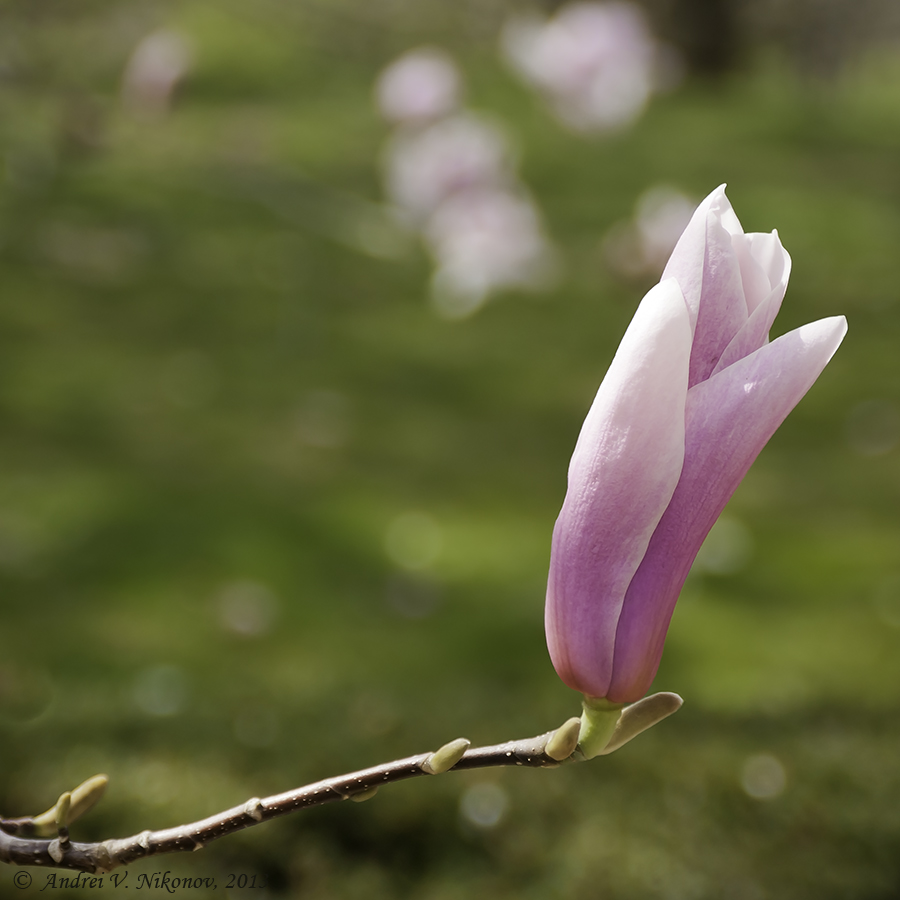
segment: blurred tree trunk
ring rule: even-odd
[[[684,54],[689,71],[705,76],[719,76],[734,68],[738,61],[740,49],[740,38],[735,0],[674,0],[669,12],[671,37]]]

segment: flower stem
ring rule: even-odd
[[[608,744],[612,736],[623,709],[623,704],[615,704],[603,698],[595,698],[584,695],[583,710],[578,746],[585,759],[591,759],[601,754]]]

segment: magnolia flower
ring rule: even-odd
[[[645,296],[628,328],[585,421],[569,467],[567,494],[554,530],[546,605],[546,631],[552,662],[563,681],[589,698],[616,707],[642,698],[656,674],[676,600],[701,543],[761,449],[822,371],[847,331],[843,316],[821,319],[768,342],[768,332],[782,301],[791,263],[776,234],[745,234],[721,186],[700,204],[673,252],[659,284]]]

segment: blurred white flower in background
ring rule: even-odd
[[[431,297],[435,311],[444,318],[464,318],[479,309],[494,291],[510,288],[533,289],[547,286],[554,270],[554,255],[541,226],[539,211],[519,182],[509,141],[499,124],[460,108],[461,79],[453,61],[441,51],[427,48],[410,52],[386,67],[376,83],[376,98],[383,117],[398,127],[387,145],[383,161],[385,186],[398,220],[420,233],[436,265]]]
[[[376,83],[376,98],[379,109],[386,120],[393,123],[420,123],[449,114],[459,106],[461,94],[461,77],[455,64],[448,54],[436,48],[425,47],[406,54],[395,61],[383,70]]]
[[[482,305],[492,291],[502,287],[537,288],[553,278],[553,261],[534,205],[527,197],[500,190],[479,190],[456,195],[440,206],[427,224],[426,238],[438,263],[433,280],[433,298],[437,311],[447,318],[465,317]]]
[[[631,124],[642,114],[652,93],[662,87],[666,77],[675,78],[672,50],[658,44],[649,30],[643,11],[629,2],[583,3],[565,5],[549,21],[533,16],[517,16],[506,22],[501,37],[501,49],[512,67],[547,98],[557,117],[569,128],[582,132],[619,130]]]
[[[169,30],[159,30],[146,36],[139,42],[127,62],[122,81],[122,98],[127,108],[140,115],[157,116],[165,114],[170,108],[174,91],[190,70],[193,59],[192,48],[187,38],[178,32]]]
[[[626,278],[658,277],[662,272],[669,257],[697,206],[697,202],[676,188],[665,185],[658,185],[649,188],[641,194],[637,201],[632,219],[615,224],[604,237],[602,247],[605,260],[613,271]]]
[[[435,212],[441,204],[458,192],[497,187],[511,180],[510,152],[501,128],[483,118],[465,112],[439,121],[426,128],[400,131],[388,145],[385,162],[386,187],[390,198],[403,218],[419,224]]]

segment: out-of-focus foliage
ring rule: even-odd
[[[543,647],[542,608],[549,537],[581,418],[647,282],[623,282],[607,266],[603,238],[651,184],[667,184],[698,198],[723,180],[747,230],[778,229],[795,267],[777,333],[824,315],[847,313],[851,332],[831,366],[764,452],[727,511],[676,612],[657,686],[685,695],[683,711],[611,757],[554,772],[509,771],[456,774],[395,786],[364,805],[338,804],[258,827],[184,858],[155,858],[132,869],[220,877],[230,872],[267,876],[267,895],[311,898],[602,897],[885,898],[898,892],[900,652],[900,303],[900,56],[881,47],[825,85],[801,83],[778,55],[756,55],[742,74],[654,99],[633,130],[600,140],[569,135],[507,71],[496,53],[503,3],[113,3],[73,1],[0,5],[0,810],[8,816],[40,811],[84,777],[105,770],[112,782],[104,802],[72,831],[78,840],[164,827],[325,776],[430,748],[462,734],[482,744],[544,731],[578,712],[578,699],[556,679]],[[371,102],[376,74],[398,54],[426,42],[447,48],[466,75],[468,105],[503,119],[519,144],[520,170],[560,254],[560,284],[544,294],[499,296],[464,322],[436,318],[427,301],[430,262],[383,214],[378,155],[388,133]],[[183,69],[160,103],[120,88],[131,53],[150,34],[175,36]],[[9,870],[0,870],[0,896],[20,896]]]

